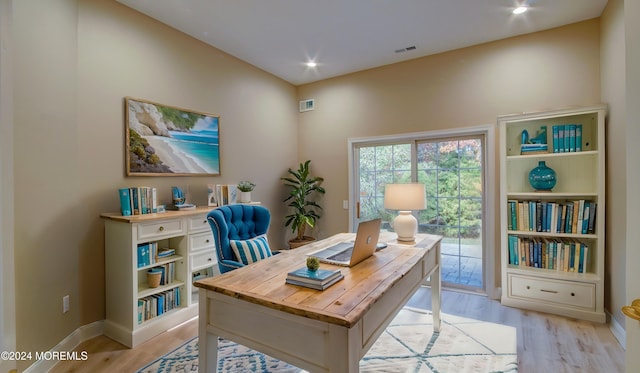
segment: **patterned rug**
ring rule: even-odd
[[[360,372],[411,372],[415,373],[474,372],[517,372],[517,340],[515,328],[446,314],[442,313],[442,327],[440,333],[433,333],[431,312],[405,307],[395,318],[360,362]],[[300,373],[305,371],[264,354],[255,351],[233,342],[220,339],[218,372],[273,372]],[[198,372],[198,339],[195,337],[168,354],[140,369],[137,373],[157,373]]]

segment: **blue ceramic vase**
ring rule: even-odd
[[[550,191],[556,184],[556,174],[554,170],[545,165],[545,161],[539,161],[538,166],[532,169],[529,174],[529,181],[532,187],[537,191]]]

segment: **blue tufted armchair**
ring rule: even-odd
[[[270,222],[270,213],[267,208],[257,205],[251,205],[235,204],[220,207],[212,210],[208,213],[207,218],[213,233],[216,246],[216,251],[218,258],[218,264],[220,272],[224,273],[245,266],[246,258],[238,258],[232,249],[232,245],[237,246],[240,241],[251,242],[258,237],[266,235]],[[265,236],[262,246],[265,246],[269,254],[265,256],[270,256],[271,252],[266,241]],[[253,261],[261,259],[258,258]]]

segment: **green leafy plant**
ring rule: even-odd
[[[309,169],[310,160],[300,164],[298,170],[288,169],[289,177],[280,178],[291,190],[284,202],[289,202],[288,205],[294,211],[285,217],[285,226],[291,226],[293,232],[296,236],[296,240],[303,240],[305,231],[307,226],[313,228],[320,217],[318,211],[323,209],[312,198],[317,194],[325,194],[325,189],[319,185],[324,179],[321,177],[312,177]]]
[[[256,185],[252,182],[248,181],[242,181],[238,183],[237,188],[242,192],[249,192],[253,190]]]
[[[317,257],[309,256],[306,260],[306,264],[307,268],[311,271],[316,271],[319,269],[320,263],[319,259]]]

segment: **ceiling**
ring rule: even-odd
[[[295,85],[299,85],[367,69],[487,42],[547,29],[599,17],[608,0],[180,0],[115,0]],[[520,15],[510,13],[518,2],[529,6],[529,11]],[[304,64],[311,60],[318,64],[311,69]],[[409,46],[416,48],[398,53]]]

